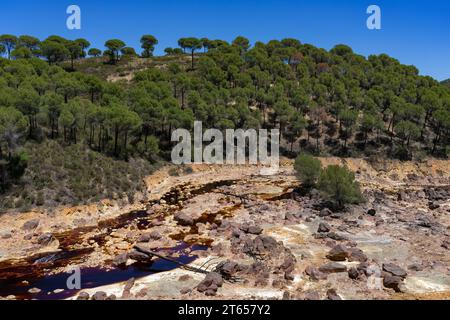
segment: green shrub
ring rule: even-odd
[[[342,209],[347,204],[354,204],[362,202],[363,199],[358,182],[355,179],[355,175],[347,168],[336,165],[332,165],[323,170],[320,176],[318,184],[318,188],[326,199],[332,201],[335,206],[337,206],[337,209]]]
[[[306,154],[302,154],[297,157],[295,162],[294,167],[297,173],[298,178],[300,179],[305,187],[314,187],[319,179],[322,169],[321,162],[317,159],[312,156]]]

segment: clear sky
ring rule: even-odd
[[[191,36],[232,41],[237,35],[247,36],[252,42],[293,37],[305,42],[328,49],[339,43],[349,44],[357,53],[364,55],[386,53],[398,59],[403,63],[416,65],[423,74],[432,76],[439,80],[450,78],[450,0],[250,0],[84,0],[22,0],[20,1],[3,1],[0,5],[0,33],[27,34],[36,36],[42,39],[52,34],[56,34],[72,39],[82,37],[87,38],[94,46],[103,49],[104,41],[111,38],[120,38],[130,46],[139,48],[139,39],[142,34],[152,34],[160,40],[156,53],[162,53],[165,47],[176,47],[178,38]],[[66,8],[72,4],[80,6],[82,13],[82,30],[70,31],[66,28]],[[370,4],[380,5],[382,12],[382,30],[376,31],[368,30],[366,26],[367,15],[366,10]]]

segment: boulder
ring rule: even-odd
[[[316,291],[309,290],[303,294],[303,300],[312,301],[316,301],[320,300],[320,296],[318,292]]]
[[[259,255],[263,255],[265,254],[270,255],[274,255],[278,256],[280,253],[279,247],[277,242],[274,238],[267,236],[263,236],[261,235],[252,240],[249,239],[244,243],[243,252],[252,256]]]
[[[403,281],[404,280],[400,277],[390,275],[386,275],[383,279],[383,283],[384,287],[392,289],[396,291],[397,292],[401,292],[401,285]]]
[[[325,217],[333,215],[333,213],[330,209],[326,208],[325,208],[321,210],[318,215],[321,217]]]
[[[221,262],[216,268],[216,272],[217,272],[223,276],[223,277],[228,278],[233,276],[238,272],[240,271],[240,267],[236,262],[228,261],[224,261],[226,262]]]
[[[342,300],[342,298],[337,294],[336,289],[329,289],[327,292],[327,299],[330,300]]]
[[[38,226],[40,222],[40,220],[38,219],[33,219],[24,223],[23,227],[22,225],[22,230],[26,231],[30,231],[36,229]]]
[[[372,209],[368,210],[367,214],[371,216],[375,216],[376,214],[376,210],[375,209]]]
[[[176,213],[174,217],[175,221],[179,222],[177,223],[183,226],[193,226],[194,224],[194,219],[190,216],[185,213]]]
[[[345,272],[347,271],[347,267],[344,265],[340,263],[335,262],[331,262],[321,266],[320,268],[319,266],[319,271],[327,274],[332,273],[338,273]]]
[[[384,271],[394,276],[399,277],[403,279],[406,278],[407,274],[407,272],[399,266],[392,263],[384,263],[382,267],[383,271]]]
[[[90,299],[90,295],[86,292],[80,292],[77,298],[77,300],[83,300],[85,301]]]
[[[100,292],[96,292],[92,297],[91,300],[102,301],[108,300],[107,299],[108,297],[106,293],[102,291],[98,291]]]
[[[41,235],[37,238],[37,243],[42,246],[47,246],[52,243],[55,239],[51,233],[45,233]]]
[[[115,257],[112,262],[113,266],[118,267],[125,266],[127,264],[128,258],[128,254],[124,253]]]
[[[208,296],[215,296],[217,293],[218,288],[222,287],[223,283],[223,279],[221,275],[220,274],[215,272],[212,272],[207,274],[204,280],[197,286],[197,290],[202,293],[203,293]]]
[[[338,245],[334,247],[333,247],[327,255],[326,257],[330,260],[335,261],[344,261],[348,258],[350,257],[350,252],[348,248],[346,246],[342,245]]]
[[[138,262],[147,262],[152,259],[152,258],[145,254],[136,250],[133,250],[128,253],[128,258],[134,260]]]
[[[125,299],[127,299],[131,297],[131,290],[135,284],[135,278],[130,278],[126,283],[123,290],[122,294],[122,298]]]
[[[319,225],[318,232],[321,233],[326,233],[330,232],[331,228],[327,223],[323,222],[322,221]]]
[[[348,261],[353,262],[355,261],[360,262],[365,262],[369,259],[368,258],[361,249],[357,248],[349,248],[350,256],[348,257]]]
[[[350,268],[348,272],[349,278],[355,280],[359,278],[360,274],[360,273],[357,268],[353,267],[351,268]]]
[[[327,275],[324,273],[320,271],[315,267],[311,266],[308,266],[305,270],[305,274],[307,274],[312,280],[317,281],[321,280],[325,280],[327,279]]]
[[[12,238],[12,232],[10,231],[1,231],[0,234],[0,239],[4,239],[4,240]]]
[[[247,233],[255,235],[260,235],[263,231],[263,229],[259,226],[254,225],[250,226],[247,230]]]

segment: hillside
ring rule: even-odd
[[[440,82],[444,85],[450,87],[450,79],[448,79],[447,80]]]
[[[92,49],[88,51],[89,41],[70,41],[53,35],[42,42],[20,40],[10,59],[0,58],[0,191],[2,195],[1,210],[20,209],[36,206],[49,206],[94,201],[100,197],[139,191],[140,182],[151,170],[150,163],[169,159],[172,146],[170,138],[174,128],[192,128],[194,120],[203,121],[203,128],[280,128],[282,135],[283,154],[290,156],[305,151],[322,156],[388,157],[405,160],[432,157],[447,157],[450,125],[450,89],[431,78],[420,76],[415,66],[407,66],[386,55],[364,57],[355,53],[348,46],[339,45],[329,51],[293,39],[273,40],[266,44],[258,42],[251,48],[247,39],[240,37],[233,42],[180,39],[181,48],[166,50],[168,56],[152,57],[152,49],[144,49],[143,58],[118,40],[110,40],[103,57]],[[102,166],[107,166],[108,178],[95,175]],[[43,164],[39,157],[41,152],[48,155]]]

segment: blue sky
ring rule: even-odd
[[[356,52],[364,55],[386,53],[398,59],[403,63],[416,65],[423,74],[432,76],[439,80],[450,79],[450,4],[448,0],[296,0],[127,0],[122,0],[23,0],[19,1],[2,1],[0,8],[0,33],[28,34],[43,38],[54,33],[69,38],[86,37],[93,45],[102,49],[105,40],[112,38],[120,38],[130,46],[139,48],[139,39],[142,34],[153,34],[161,41],[155,53],[162,53],[165,47],[176,46],[177,38],[189,36],[231,40],[240,35],[248,37],[252,42],[289,37],[297,38],[303,42],[329,49],[336,44],[343,43],[350,45]],[[374,31],[366,29],[366,8],[372,4],[380,5],[382,12],[382,30]],[[72,4],[79,5],[82,11],[82,30],[70,31],[66,28],[66,8]]]

